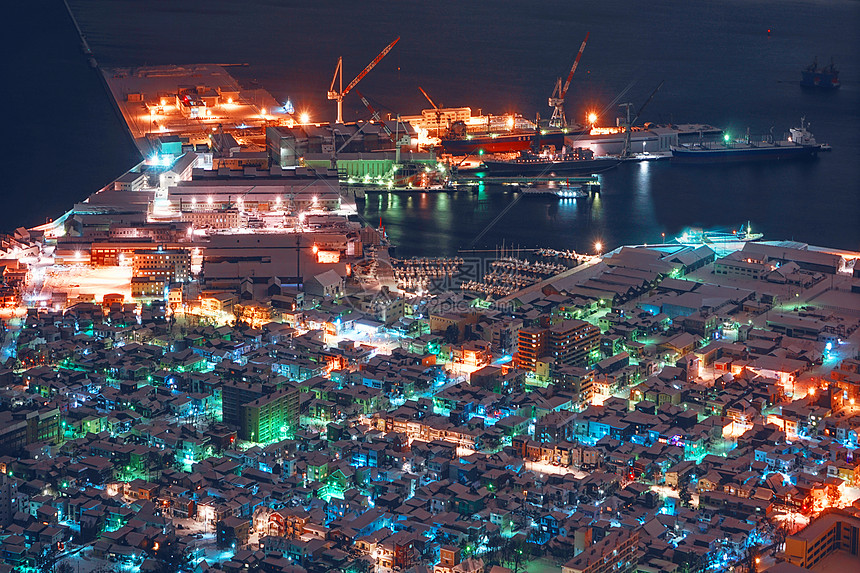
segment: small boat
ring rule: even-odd
[[[555,199],[573,199],[587,197],[586,193],[582,191],[581,187],[564,185],[556,188],[540,186],[536,187],[520,188],[523,197],[539,197]]]

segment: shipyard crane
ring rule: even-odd
[[[422,89],[419,85],[418,88],[434,109],[436,113],[437,125],[437,129],[436,136],[441,137],[440,130],[441,132],[441,118],[442,112],[440,108],[434,102],[423,88]]]
[[[620,156],[623,158],[628,158],[630,154],[632,126],[639,118],[647,105],[651,102],[653,98],[665,82],[664,79],[653,91],[637,112],[631,122],[630,115],[630,107],[634,104],[630,103],[620,104],[620,107],[626,107],[627,114],[625,128],[625,139],[623,148]]]
[[[583,41],[564,85],[562,87],[562,81],[560,77],[558,78],[552,95],[548,100],[548,105],[555,109],[549,123],[550,127],[566,127],[566,121],[564,107],[565,97],[587,42],[590,33],[589,31]]]
[[[327,93],[328,100],[337,100],[337,118],[336,123],[343,123],[342,108],[343,98],[378,64],[400,39],[400,37],[398,37],[388,45],[351,81],[345,89],[343,87],[343,68],[342,57],[339,57],[330,88]],[[335,83],[339,81],[339,85],[338,90],[335,90]]]

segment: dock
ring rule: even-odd
[[[537,176],[491,176],[466,175],[458,177],[454,180],[456,186],[475,186],[492,184],[493,185],[523,185],[544,183],[567,184],[574,186],[599,185],[598,178],[596,175],[584,177],[556,176],[555,175]]]

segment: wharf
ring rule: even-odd
[[[562,188],[588,187],[599,188],[598,176],[582,177],[546,176],[536,177],[492,177],[488,176],[482,177],[476,175],[458,178],[445,185],[411,186],[395,186],[367,184],[340,184],[341,195],[351,196],[362,198],[368,193],[425,193],[429,192],[444,193],[476,189],[482,186],[491,185],[504,185],[526,187],[542,184]]]
[[[594,175],[586,177],[557,176],[553,175],[541,176],[488,176],[471,175],[458,177],[455,181],[455,185],[460,186],[474,186],[491,184],[502,185],[523,185],[541,183],[563,183],[573,185],[594,185],[598,184],[598,177]]]
[[[105,69],[102,72],[108,88],[126,123],[129,131],[145,158],[153,151],[150,147],[149,136],[175,136],[186,137],[192,142],[207,143],[212,132],[216,130],[235,133],[240,140],[247,140],[252,134],[257,135],[261,146],[265,146],[265,126],[279,125],[291,119],[278,101],[265,90],[260,88],[244,89],[221,65],[207,64],[194,64]],[[193,86],[209,105],[180,110],[179,92],[187,86]],[[198,117],[197,110],[204,110]]]

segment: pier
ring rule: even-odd
[[[504,185],[516,187],[531,187],[537,185],[553,185],[561,187],[581,187],[584,191],[592,193],[599,192],[600,184],[597,176],[579,177],[546,176],[538,177],[489,177],[469,176],[453,179],[442,185],[438,184],[425,186],[395,186],[383,184],[347,184],[341,183],[340,189],[342,195],[363,199],[367,193],[399,193],[454,192],[460,190],[475,190],[487,185]]]
[[[567,184],[574,186],[599,185],[598,178],[596,175],[584,177],[558,176],[554,175],[536,176],[481,176],[476,174],[460,176],[454,180],[456,186],[477,186],[482,184],[509,185],[523,185],[544,183]]]

